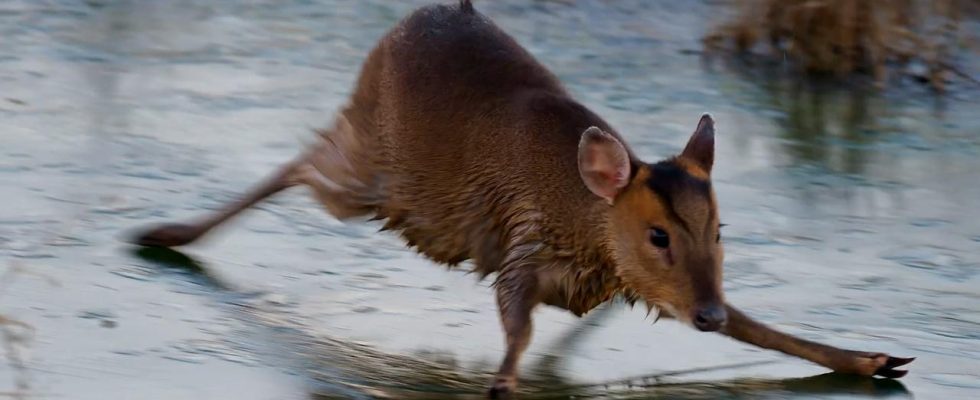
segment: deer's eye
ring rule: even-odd
[[[659,248],[668,248],[670,243],[668,234],[664,230],[657,228],[652,228],[650,231],[650,243]]]

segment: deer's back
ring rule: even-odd
[[[581,132],[593,125],[612,131],[606,123],[570,98],[556,78],[504,32],[479,13],[467,13],[454,6],[430,6],[413,13],[388,34],[368,58],[350,106],[343,113],[365,145],[371,179],[382,199],[371,208],[379,217],[388,219],[385,227],[401,231],[406,240],[424,254],[437,261],[453,264],[472,258],[483,273],[495,272],[505,265],[507,253],[551,252],[554,257],[583,258],[598,265],[591,248],[582,248],[596,222],[593,211],[597,200],[582,184],[577,171],[577,145]]]

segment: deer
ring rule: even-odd
[[[398,22],[367,55],[348,101],[335,115],[331,127],[315,131],[315,141],[240,198],[215,212],[184,223],[166,223],[143,228],[128,240],[140,246],[173,247],[189,244],[263,199],[293,186],[305,186],[328,213],[339,220],[370,219],[384,222],[380,229],[395,232],[424,256],[451,269],[467,260],[481,279],[494,274],[493,287],[506,346],[503,358],[487,393],[492,398],[509,398],[516,392],[519,362],[532,337],[532,312],[540,305],[559,307],[579,316],[615,298],[655,307],[663,317],[672,318],[703,332],[717,332],[742,342],[805,359],[840,373],[899,379],[908,371],[895,369],[915,359],[842,349],[791,336],[760,323],[727,302],[722,289],[723,253],[717,200],[711,183],[715,138],[714,120],[704,113],[680,154],[654,163],[642,162],[611,125],[571,97],[558,78],[468,1],[424,6]]]

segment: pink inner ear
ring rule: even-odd
[[[588,188],[595,194],[611,202],[623,187],[627,186],[629,173],[629,157],[623,145],[614,137],[596,128],[590,128],[583,135],[579,150],[579,166],[581,177]]]
[[[614,190],[622,188],[622,183],[623,181],[622,174],[618,172],[614,172],[596,171],[597,178],[602,179],[602,186],[606,188],[610,188]],[[612,193],[613,195],[616,193]]]
[[[621,188],[626,186],[628,164],[626,165],[614,165],[612,171],[606,175],[606,177],[611,185],[617,189],[621,189]]]

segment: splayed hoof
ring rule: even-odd
[[[498,377],[488,391],[488,398],[497,400],[510,399],[515,398],[516,384],[516,379],[512,377]]]
[[[200,228],[192,225],[178,224],[165,224],[156,226],[137,234],[133,235],[128,242],[141,246],[154,247],[172,247],[184,245],[192,242],[201,236],[202,232]]]
[[[878,376],[886,378],[895,379],[905,376],[908,372],[907,370],[899,370],[895,368],[908,364],[916,359],[914,358],[906,358],[894,357],[881,353],[850,352],[853,357],[844,368],[835,368],[837,372],[852,373],[865,376]]]
[[[887,359],[884,364],[876,369],[873,375],[888,378],[896,379],[904,376],[909,372],[906,370],[897,370],[893,368],[905,365],[915,360],[915,358],[903,358],[887,356]]]

